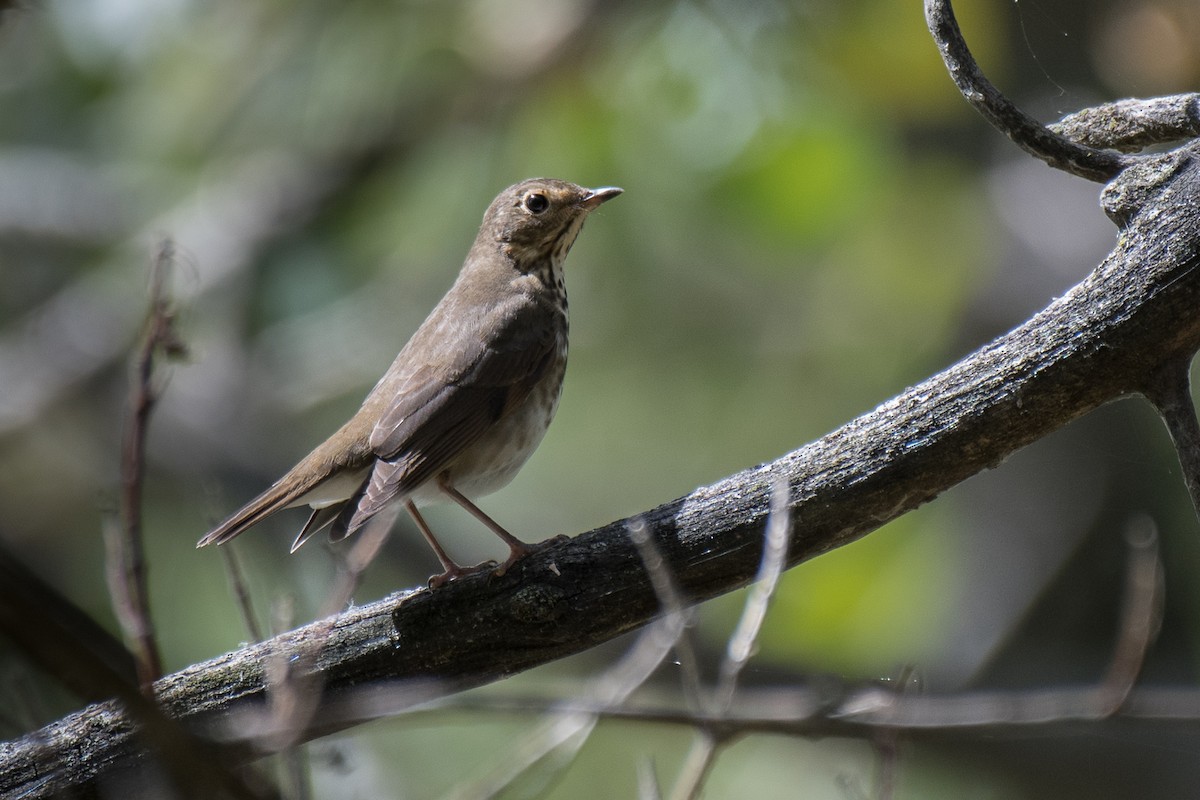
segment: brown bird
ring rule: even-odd
[[[612,187],[589,189],[554,179],[529,179],[503,190],[491,204],[454,285],[424,321],[364,401],[357,414],[280,479],[200,540],[197,547],[224,543],[283,508],[310,505],[313,513],[292,544],[292,553],[317,532],[329,526],[333,542],[352,534],[389,504],[402,502],[445,568],[430,584],[436,586],[467,572],[447,555],[416,507],[449,497],[504,540],[511,552],[501,571],[532,548],[506,531],[468,499],[492,492],[508,484],[539,444],[557,409],[567,358],[569,317],[562,265],[588,214],[623,190]]]

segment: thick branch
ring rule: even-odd
[[[744,471],[640,515],[688,602],[697,602],[745,585],[756,573],[773,484],[786,483],[792,512],[788,563],[796,564],[854,540],[1104,403],[1150,386],[1163,365],[1191,356],[1200,344],[1200,171],[1192,147],[1149,167],[1125,171],[1141,182],[1136,186],[1113,185],[1107,195],[1123,198],[1129,223],[1109,257],[1086,279],[1029,321],[944,371],[826,436],[769,464]],[[439,588],[398,595],[342,614],[334,624],[318,623],[181,671],[155,684],[166,713],[207,726],[219,739],[236,739],[247,730],[243,712],[264,705],[264,662],[319,652],[313,663],[329,702],[353,687],[421,680],[412,701],[427,699],[431,680],[440,692],[478,685],[594,646],[648,622],[660,606],[624,520],[547,547],[523,560],[502,577],[475,576]],[[111,703],[92,706],[21,740],[0,746],[0,794],[21,790],[35,798],[106,773],[140,750],[128,718]],[[306,739],[344,725],[322,709]],[[1128,205],[1133,197],[1145,204],[1136,214]]]

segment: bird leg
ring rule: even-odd
[[[496,571],[496,575],[501,575],[514,563],[520,558],[534,551],[533,547],[512,535],[442,477],[438,481],[439,488],[459,505],[470,513],[506,543],[510,549],[510,555],[506,560]]]
[[[436,588],[463,575],[468,574],[475,570],[463,568],[452,559],[439,542],[413,502],[409,500],[405,504],[406,509],[414,520],[423,536],[438,558],[444,568],[444,572],[431,578],[429,582],[430,588]]]

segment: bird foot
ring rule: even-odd
[[[492,574],[497,577],[504,575],[509,568],[520,559],[528,555],[567,540],[569,536],[561,534],[534,544],[528,544],[521,542],[510,546],[510,555]]]
[[[569,539],[568,535],[558,535],[534,544],[528,544],[521,542],[510,545],[510,554],[504,562],[499,564],[492,559],[470,567],[463,567],[456,564],[448,565],[446,571],[429,579],[428,585],[430,589],[435,589],[449,582],[465,576],[485,571],[491,571],[491,577],[500,577],[506,574],[509,568],[523,557]]]
[[[428,582],[429,589],[436,589],[453,580],[477,573],[491,570],[496,568],[497,562],[493,560],[489,560],[470,567],[463,567],[456,564],[448,567],[443,573],[431,577]]]
[[[541,544],[535,545],[531,545],[523,543],[510,544],[510,556],[492,572],[493,577],[503,576],[512,565],[522,558],[540,549]]]

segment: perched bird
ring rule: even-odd
[[[529,179],[503,190],[490,205],[456,282],[424,321],[365,399],[358,413],[269,488],[203,537],[196,546],[225,543],[280,509],[310,505],[314,511],[292,544],[292,552],[326,526],[334,542],[352,534],[390,503],[402,503],[442,563],[444,572],[430,580],[435,586],[466,573],[442,548],[416,506],[447,498],[462,506],[503,540],[511,551],[501,570],[530,550],[469,500],[507,485],[542,440],[558,406],[568,352],[568,307],[562,265],[588,214],[623,191],[615,187],[589,189],[554,179]]]

